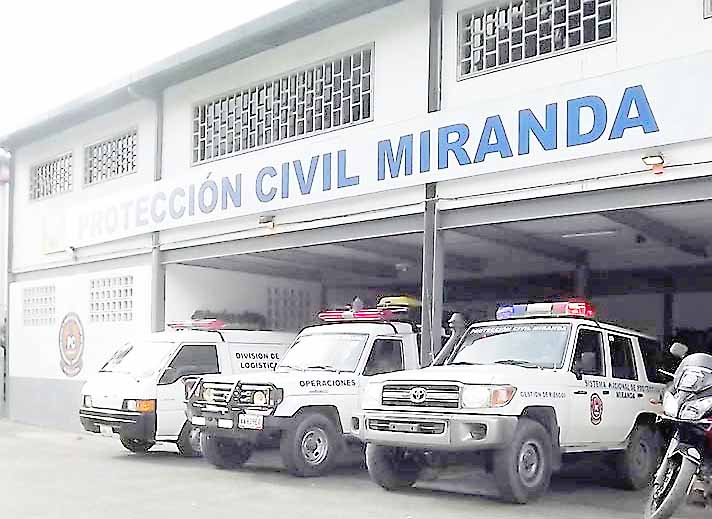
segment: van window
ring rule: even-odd
[[[655,383],[666,383],[670,380],[665,376],[658,372],[659,368],[670,372],[674,372],[679,361],[671,354],[663,349],[659,341],[654,340],[639,336],[638,340],[648,381]]]
[[[609,345],[611,357],[612,373],[613,378],[632,380],[638,379],[633,348],[632,340],[628,337],[613,334],[609,334]]]
[[[605,374],[603,360],[603,337],[601,332],[583,328],[578,331],[578,334],[574,357],[573,369],[587,375],[602,376]]]
[[[170,367],[175,368],[185,368],[190,370],[190,374],[198,375],[207,374],[215,374],[219,373],[217,351],[215,345],[184,345],[171,362]]]
[[[393,339],[376,339],[374,343],[363,373],[366,376],[388,373],[404,369],[402,341]]]

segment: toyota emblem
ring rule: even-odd
[[[415,387],[410,390],[409,397],[410,401],[416,404],[420,404],[424,402],[427,398],[427,390],[422,387]]]

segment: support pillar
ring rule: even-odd
[[[164,331],[165,326],[165,289],[166,277],[165,266],[162,260],[162,254],[160,248],[160,232],[156,231],[151,234],[152,241],[151,262],[151,302],[150,323],[152,332]],[[160,181],[162,177],[162,160],[164,113],[163,93],[159,92],[154,99],[156,114],[154,169],[154,181]]]
[[[672,278],[668,277],[665,281],[665,290],[663,296],[663,346],[667,347],[670,343],[672,339],[674,331],[674,319],[673,315],[674,295],[675,286]]]
[[[587,262],[582,262],[577,265],[574,275],[574,293],[575,297],[585,299],[590,298],[590,270]]]
[[[429,365],[433,357],[432,340],[433,332],[433,291],[436,230],[436,184],[426,184],[425,191],[426,198],[424,216],[423,251],[422,264],[423,268],[422,287],[422,314],[421,323],[422,327],[421,346],[421,366]]]
[[[442,341],[444,294],[445,260],[446,246],[444,236],[444,231],[437,230],[438,225],[438,214],[436,209],[436,225],[434,245],[433,289],[431,346],[434,358],[442,347]]]

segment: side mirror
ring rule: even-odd
[[[577,380],[582,380],[584,374],[590,373],[594,373],[596,370],[596,357],[595,353],[591,352],[583,352],[578,360],[574,364],[573,371],[576,376]]]
[[[679,342],[676,342],[671,345],[669,352],[674,356],[680,359],[684,358],[687,354],[688,350],[687,346]]]

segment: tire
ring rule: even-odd
[[[183,427],[176,443],[179,453],[183,457],[201,457],[200,438],[200,430],[193,427],[190,423],[186,422]]]
[[[289,473],[301,477],[314,477],[324,475],[333,469],[343,446],[343,438],[337,427],[329,417],[319,413],[309,413],[303,415],[295,427],[284,431],[280,443],[280,451],[281,457]]]
[[[123,446],[132,453],[141,455],[146,453],[156,444],[153,442],[121,436],[120,440]]]
[[[658,437],[653,429],[647,425],[636,425],[631,432],[628,445],[625,451],[616,456],[616,471],[618,479],[622,487],[629,490],[638,490],[648,487],[651,483],[655,474],[660,454],[660,446]]]
[[[539,422],[526,418],[520,418],[513,437],[507,446],[494,452],[493,457],[493,470],[496,484],[502,499],[513,503],[524,504],[538,498],[546,492],[549,486],[552,470],[552,441],[551,436]]]
[[[683,456],[676,456],[672,458],[666,458],[657,473],[649,496],[646,502],[644,519],[668,519],[686,500],[687,492],[698,469],[697,465]]]
[[[389,491],[407,488],[412,486],[417,480],[422,468],[414,459],[405,457],[405,450],[401,448],[381,446],[372,444],[368,444],[366,448],[366,464],[370,478],[383,488]]]
[[[200,439],[201,450],[204,458],[213,465],[221,469],[233,469],[242,466],[250,457],[253,451],[252,445],[228,438],[216,436],[208,433],[201,433]]]

